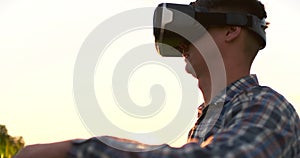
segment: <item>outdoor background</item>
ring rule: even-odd
[[[160,3],[164,2],[183,3],[187,4],[191,1],[181,0],[166,1],[154,0],[116,0],[112,1],[88,0],[0,0],[0,123],[6,126],[10,135],[23,137],[26,144],[43,143],[58,141],[75,138],[87,138],[92,136],[85,127],[81,121],[75,106],[73,95],[73,78],[74,64],[81,45],[90,32],[103,21],[120,12],[141,7],[155,7]],[[270,26],[267,30],[267,47],[258,54],[253,66],[252,73],[257,74],[261,84],[269,86],[283,94],[294,106],[300,114],[300,61],[299,41],[300,31],[300,21],[298,17],[300,13],[300,0],[287,0],[283,1],[273,0],[263,0],[266,6]],[[148,30],[149,34],[145,34],[135,40],[148,40],[152,38],[152,32]],[[173,145],[178,146],[185,142],[186,134]],[[195,88],[197,84],[190,76],[191,82],[195,82]],[[184,70],[183,59],[181,63]],[[135,19],[123,19],[126,21]]]

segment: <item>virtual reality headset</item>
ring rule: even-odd
[[[204,34],[209,26],[228,26],[228,25],[245,27],[249,29],[261,39],[261,49],[265,48],[266,42],[266,37],[265,28],[267,28],[267,24],[264,19],[260,19],[256,16],[250,14],[240,13],[220,13],[208,12],[208,9],[198,6],[187,5],[179,4],[165,3],[161,3],[155,10],[154,14],[153,23],[153,29],[155,40],[156,49],[160,55],[168,57],[180,57],[182,56],[180,48],[180,44],[189,44],[196,41],[198,39]]]

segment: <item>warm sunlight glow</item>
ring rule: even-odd
[[[77,55],[82,44],[91,31],[103,21],[120,12],[140,7],[155,7],[160,3],[168,1],[156,0],[125,0],[103,1],[91,0],[87,1],[57,0],[48,1],[42,0],[38,1],[32,0],[12,0],[8,1],[0,1],[0,68],[1,72],[0,89],[0,124],[5,124],[12,136],[23,136],[26,145],[30,144],[59,141],[67,139],[92,137],[89,132],[82,123],[75,106],[73,91],[73,79],[74,65]],[[261,84],[269,86],[281,93],[293,104],[296,110],[300,113],[300,61],[299,43],[300,29],[300,21],[294,18],[300,14],[300,1],[294,0],[277,1],[273,0],[263,0],[267,9],[269,26],[267,30],[267,47],[259,53],[251,71],[257,75]],[[138,96],[137,103],[150,103],[151,98],[139,95],[149,94],[141,89],[147,87],[142,85],[151,77],[139,70],[139,76],[132,76],[134,83],[128,84],[141,86],[130,90],[132,96]],[[111,112],[121,118],[119,124],[126,123],[121,126],[131,131],[135,129],[134,119],[126,117],[112,110]],[[126,39],[123,46],[135,44],[135,40],[139,42],[147,41],[152,34],[145,34],[137,39]],[[157,123],[152,129],[140,122],[135,122],[150,131],[163,127],[164,115],[156,119]],[[147,68],[162,77],[170,76],[166,69],[160,69],[150,64]],[[188,129],[173,145],[180,146],[186,142]],[[181,100],[178,96],[180,89],[179,85],[172,91],[167,91],[177,100]],[[169,119],[174,117],[176,108],[165,112]],[[182,3],[190,3],[186,0],[177,0],[169,2]],[[117,46],[109,48],[114,51],[124,51]],[[164,80],[165,84],[171,84],[176,81]],[[107,83],[96,83],[95,87],[103,86]],[[182,60],[182,69],[184,69],[184,64]],[[191,82],[197,83],[191,78]],[[105,98],[109,100],[114,98]]]

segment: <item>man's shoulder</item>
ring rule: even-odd
[[[290,104],[284,96],[272,88],[267,86],[262,86],[258,85],[260,86],[256,86],[248,88],[243,91],[234,98],[233,97],[233,101],[257,101],[273,103],[281,103]]]
[[[268,111],[276,111],[286,116],[297,115],[297,113],[295,109],[291,103],[281,94],[275,90],[270,87],[266,86],[256,86],[244,90],[244,91],[240,93],[229,102],[232,106],[232,108],[236,108],[237,107],[240,109],[254,109],[258,110],[258,108],[265,112]]]

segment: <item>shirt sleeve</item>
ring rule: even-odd
[[[79,144],[73,145],[73,148],[70,153],[70,157],[75,158],[118,158],[116,157],[128,158],[197,158],[201,157],[208,158],[212,157],[217,158],[237,157],[250,158],[258,157],[261,158],[269,158],[282,157],[282,155],[289,157],[296,157],[299,153],[299,144],[297,144],[297,140],[299,140],[299,118],[294,110],[289,105],[289,104],[273,94],[266,93],[255,97],[246,97],[241,95],[236,102],[230,105],[229,109],[223,117],[225,120],[223,128],[213,135],[213,142],[204,148],[201,148],[199,144],[195,143],[189,143],[179,148],[174,148],[167,145],[155,146],[147,146],[134,142],[119,141],[117,138],[107,137],[99,137],[103,139],[110,140],[112,143],[107,144],[97,138],[93,138]],[[136,151],[132,152],[129,148],[136,149],[140,146],[146,150]],[[127,150],[121,150],[115,147],[117,146],[124,147],[128,146]]]

